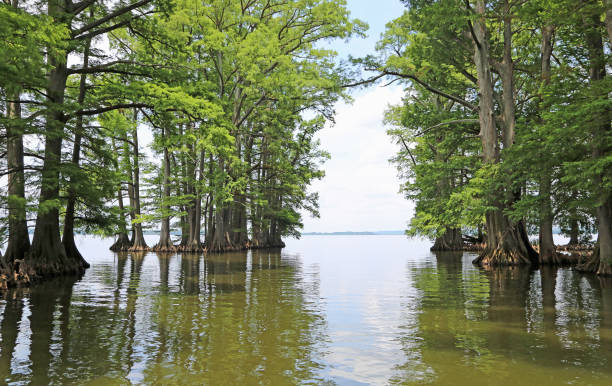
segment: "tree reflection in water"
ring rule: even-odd
[[[249,384],[267,382],[278,384],[294,384],[308,381],[319,382],[327,327],[319,303],[318,279],[305,281],[298,259],[281,255],[280,251],[257,251],[214,255],[116,253],[114,262],[94,272],[96,278],[74,284],[77,280],[48,282],[25,291],[8,293],[0,303],[1,316],[0,371],[4,381],[40,384],[65,382],[220,384],[227,382]],[[15,361],[16,346],[25,357],[24,361]]]
[[[467,385],[497,383],[520,383],[592,382],[612,375],[610,364],[612,360],[612,282],[589,275],[583,275],[567,269],[544,267],[537,271],[518,267],[475,268],[468,253],[435,253],[435,258],[420,264],[409,266],[408,274],[416,290],[415,298],[406,307],[402,327],[404,332],[398,337],[406,354],[406,361],[395,369],[397,374],[390,378],[390,383],[433,382],[443,384]]]

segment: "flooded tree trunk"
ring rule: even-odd
[[[555,247],[553,237],[553,224],[554,218],[552,208],[551,196],[552,184],[551,178],[552,168],[547,167],[540,179],[540,188],[539,197],[540,203],[539,256],[539,264],[552,264],[557,265],[561,263]],[[552,38],[554,31],[554,27],[548,25],[543,27],[542,32],[541,57],[541,73],[542,83],[547,86],[550,82],[551,70],[551,59],[553,47],[552,44]]]
[[[119,232],[117,235],[117,239],[110,248],[110,250],[116,252],[123,251],[127,251],[131,245],[129,237],[127,233],[127,229],[125,215],[125,211],[123,199],[123,194],[122,183],[120,182],[118,187],[117,194],[118,203],[119,211]],[[112,141],[113,148],[116,154],[119,154],[114,138]],[[118,169],[117,163],[115,163],[115,167]]]
[[[72,176],[69,182],[68,193],[68,197],[64,219],[64,226],[62,239],[62,243],[69,258],[82,261],[81,262],[85,268],[89,268],[89,265],[78,250],[74,238],[74,231],[75,209],[77,194],[75,185],[74,176]],[[82,137],[83,125],[83,117],[79,115],[76,122],[72,157],[72,165],[76,171],[80,166],[80,158]],[[85,99],[87,75],[83,73],[80,78],[79,91],[77,102],[81,106]],[[88,39],[85,44],[83,64],[84,69],[88,68],[91,39]]]
[[[7,96],[6,114],[9,121],[6,126],[7,146],[6,145],[8,195],[7,199],[8,211],[8,242],[4,257],[0,252],[0,288],[4,288],[20,279],[14,275],[19,275],[19,267],[14,265],[16,260],[18,266],[30,250],[30,241],[28,232],[26,207],[23,138],[23,130],[20,126],[21,114],[20,92],[14,92]],[[11,7],[19,8],[19,0],[12,0]]]
[[[161,207],[162,215],[160,237],[158,244],[153,247],[154,251],[166,252],[176,250],[171,240],[170,233],[170,221],[168,200],[171,194],[170,183],[170,159],[167,147],[165,145],[163,152],[163,186],[162,190],[163,194]],[[162,135],[163,137],[163,130]]]
[[[134,205],[133,210],[135,219],[139,218],[141,214],[141,207],[139,177],[140,172],[139,165],[139,145],[138,141],[137,124],[132,133],[133,147],[133,179],[132,183],[133,187],[133,195]],[[139,221],[133,222],[133,236],[132,245],[129,250],[132,251],[145,251],[149,250],[143,235],[142,225]],[[134,110],[134,121],[137,122],[137,110]]]
[[[85,268],[81,259],[70,258],[66,253],[60,238],[59,220],[60,184],[60,176],[62,141],[64,133],[65,117],[61,107],[63,105],[68,72],[66,67],[67,55],[59,60],[51,56],[49,62],[52,68],[48,74],[47,97],[50,106],[47,112],[45,130],[44,158],[41,176],[41,185],[39,199],[39,206],[32,244],[29,255],[25,258],[24,267],[30,278],[51,276],[72,273],[76,274],[84,272]],[[48,14],[61,22],[65,17],[66,4],[62,1],[48,1]]]
[[[110,248],[111,251],[117,252],[122,251],[126,251],[130,248],[131,244],[127,231],[126,222],[124,212],[123,193],[120,185],[118,192],[118,203],[120,214],[119,213],[120,219],[119,225],[120,229],[115,242]]]
[[[188,212],[189,224],[189,238],[185,250],[191,252],[202,252],[204,249],[201,240],[202,207],[202,187],[201,187],[204,177],[205,155],[204,151],[202,150],[199,157],[199,168],[193,174],[194,178],[198,174],[197,181],[192,188],[192,192],[194,196],[192,207]]]
[[[8,244],[3,259],[0,259],[0,267],[10,276],[13,269],[14,260],[23,260],[30,248],[30,241],[28,231],[26,213],[25,185],[24,164],[23,135],[22,129],[18,125],[21,118],[21,105],[19,101],[19,94],[15,93],[8,99],[12,99],[7,104],[7,115],[10,120],[14,120],[15,124],[6,124],[7,139],[8,199]]]
[[[430,249],[432,251],[458,251],[463,250],[463,241],[462,236],[461,229],[457,228],[447,228],[445,232],[442,236],[436,238],[434,244]]]
[[[612,275],[612,196],[609,191],[604,190],[599,193],[599,204],[596,208],[596,214],[598,226],[598,242],[590,261],[577,269],[595,272],[599,275]],[[589,55],[590,67],[589,75],[591,82],[595,83],[604,79],[606,75],[606,64],[603,43],[603,39],[598,27],[600,21],[598,13],[583,16],[584,24],[588,26],[585,38]],[[602,109],[601,114],[592,116],[593,134],[592,155],[594,159],[600,159],[609,156],[610,149],[605,139],[609,136],[610,128],[610,115],[608,109]],[[595,186],[602,186],[604,179],[609,178],[609,169],[595,176]],[[599,98],[606,99],[609,95],[603,94]]]
[[[503,207],[499,198],[492,200],[497,209],[491,210],[485,215],[487,228],[486,247],[479,257],[474,260],[474,264],[485,265],[512,265],[537,263],[537,254],[530,246],[523,223],[513,224],[508,217],[503,214]],[[497,143],[497,130],[494,115],[494,103],[492,77],[491,73],[488,34],[484,18],[486,10],[485,0],[477,0],[476,5],[476,11],[478,15],[474,22],[474,43],[475,51],[474,58],[478,75],[478,83],[480,94],[479,110],[480,126],[481,130],[480,135],[483,148],[483,158],[485,163],[494,164],[499,162],[499,157]],[[507,115],[504,136],[505,145],[510,146],[513,140],[513,120],[508,119],[513,110],[505,111]],[[511,97],[510,90],[505,90],[506,98]],[[505,36],[508,29],[505,28]]]

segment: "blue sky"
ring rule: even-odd
[[[314,183],[311,190],[319,192],[321,217],[317,220],[304,215],[304,232],[356,231],[404,229],[413,211],[413,204],[407,201],[398,192],[400,182],[395,169],[388,161],[398,149],[387,136],[382,121],[384,112],[389,105],[399,103],[404,93],[402,86],[395,85],[387,87],[373,86],[353,93],[354,102],[350,104],[339,102],[336,107],[336,125],[327,127],[318,134],[322,148],[331,153],[332,159],[325,164],[326,178]],[[348,42],[336,41],[330,45],[344,58],[350,55],[357,57],[373,53],[375,45],[384,29],[387,22],[401,15],[404,9],[399,0],[347,0],[352,17],[368,22],[370,28],[366,39],[353,39]]]

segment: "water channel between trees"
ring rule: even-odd
[[[286,249],[206,255],[139,253],[114,253],[107,250],[112,241],[81,236],[76,243],[92,266],[81,279],[55,279],[30,288],[7,292],[0,300],[0,382],[12,384],[114,384],[137,383],[178,384],[338,384],[343,385],[432,383],[462,385],[493,384],[612,384],[612,280],[563,269],[498,268],[488,271],[472,265],[473,253],[431,253],[428,242],[397,236],[306,236],[299,240],[288,240]]]

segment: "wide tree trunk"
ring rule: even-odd
[[[436,238],[434,244],[430,249],[432,251],[459,251],[463,250],[463,243],[461,229],[459,228],[447,228],[444,234]]]
[[[594,271],[599,275],[612,275],[612,196],[609,191],[602,190],[598,195],[600,204],[596,208],[596,212],[598,227],[598,242],[590,261],[582,266],[582,270]],[[585,40],[589,55],[590,69],[589,75],[591,83],[596,83],[601,81],[606,77],[605,58],[602,35],[598,27],[600,22],[600,15],[595,14],[582,16],[586,27]],[[611,150],[605,139],[610,135],[610,112],[604,108],[599,114],[592,117],[593,133],[592,155],[594,159],[600,159],[609,156]],[[609,178],[610,170],[605,170],[595,176],[595,186],[602,186],[604,180]],[[608,98],[608,94],[596,95],[603,99]]]
[[[85,267],[81,259],[76,259],[67,255],[60,238],[59,220],[60,184],[60,176],[62,141],[64,133],[65,118],[62,106],[64,102],[66,83],[68,73],[66,65],[68,59],[67,54],[62,58],[49,57],[49,63],[52,68],[48,77],[47,96],[49,107],[46,117],[44,156],[41,177],[41,187],[39,199],[39,207],[30,254],[25,259],[24,268],[30,278],[50,276],[65,274],[79,274],[84,272]],[[51,17],[63,21],[67,7],[64,1],[48,1],[48,12]]]
[[[504,215],[500,197],[494,197],[492,200],[497,209],[490,210],[485,216],[487,229],[486,242],[486,247],[479,257],[473,261],[474,264],[485,265],[513,265],[537,263],[537,254],[530,245],[524,227],[523,223],[514,224]],[[486,164],[494,164],[499,162],[497,131],[494,115],[494,107],[493,88],[490,64],[489,44],[485,18],[486,5],[484,0],[477,0],[476,5],[476,11],[478,16],[474,21],[474,43],[475,51],[474,60],[477,69],[480,98],[479,104],[480,134],[483,150],[483,159]],[[508,130],[508,120],[504,136],[509,147],[514,134]],[[502,196],[504,192],[499,192],[495,195]]]
[[[83,257],[77,247],[74,238],[74,232],[75,210],[77,195],[77,184],[72,176],[69,181],[68,196],[64,221],[64,227],[62,240],[66,253],[69,258],[81,261],[84,267],[88,268],[90,266]],[[83,126],[83,117],[78,115],[75,130],[74,143],[72,157],[72,163],[75,170],[79,169]],[[82,105],[85,99],[87,75],[83,73],[80,78],[79,93],[77,101],[79,105]],[[91,39],[88,39],[85,45],[83,64],[84,69],[88,68]]]

